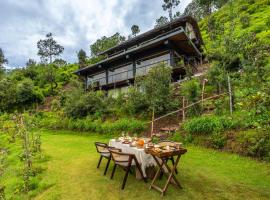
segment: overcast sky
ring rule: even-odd
[[[102,36],[109,36],[119,31],[123,35],[127,36],[130,32],[130,27],[134,24],[140,25],[141,33],[153,28],[156,18],[168,14],[162,10],[162,0],[0,0],[0,46],[3,50],[5,55],[9,61],[8,67],[23,67],[28,59],[32,58],[38,61],[36,44],[39,39],[44,38],[48,32],[52,32],[54,37],[65,49],[62,58],[69,62],[77,61],[76,54],[80,48],[85,50],[89,56],[89,45]],[[181,4],[174,11],[183,11],[185,7],[191,0],[181,0]]]

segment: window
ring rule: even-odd
[[[112,71],[109,70],[109,77],[108,79],[109,83],[119,82],[120,81],[127,80],[133,78],[133,66],[131,62],[130,64],[117,68]]]
[[[93,84],[97,84],[101,86],[106,84],[106,73],[104,70],[104,72],[97,74],[89,76],[87,80],[87,87],[88,87]]]
[[[140,61],[136,66],[136,76],[139,76],[147,74],[150,69],[155,66],[161,63],[163,63],[169,65],[170,65],[170,55],[168,52],[167,54],[146,60]]]

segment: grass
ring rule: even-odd
[[[108,142],[109,138],[105,136],[97,135],[81,135],[77,133],[68,131],[59,131],[55,132],[49,131],[42,132],[43,149],[50,158],[48,163],[48,167],[41,184],[50,186],[35,198],[48,200],[59,199],[78,199],[82,200],[87,199],[106,199],[110,200],[121,199],[173,199],[177,198],[186,199],[270,199],[270,165],[266,163],[256,161],[251,159],[194,146],[188,146],[188,153],[181,158],[178,169],[181,174],[177,175],[184,189],[179,190],[174,187],[169,187],[166,197],[161,198],[159,193],[153,190],[149,190],[150,183],[145,183],[134,178],[134,176],[129,176],[125,190],[121,191],[120,186],[124,172],[117,169],[114,180],[110,180],[109,176],[111,171],[111,167],[106,177],[102,175],[105,163],[102,164],[100,169],[96,169],[96,165],[98,160],[98,155],[95,150],[94,143],[96,141]]]

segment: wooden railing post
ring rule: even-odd
[[[182,102],[182,121],[185,121],[185,97],[183,97]]]
[[[232,114],[233,110],[233,98],[231,85],[230,76],[228,75],[227,79],[228,77],[228,88],[229,94],[230,108],[230,114]]]
[[[154,129],[154,109],[153,107],[152,113],[152,117],[151,130],[151,137],[152,137]]]

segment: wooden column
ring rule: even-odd
[[[109,81],[109,71],[110,70],[106,69],[106,85],[108,85]]]
[[[136,73],[136,60],[134,59],[132,60],[133,68],[133,76],[135,79]]]
[[[182,121],[185,121],[185,97],[183,97],[182,102]]]

